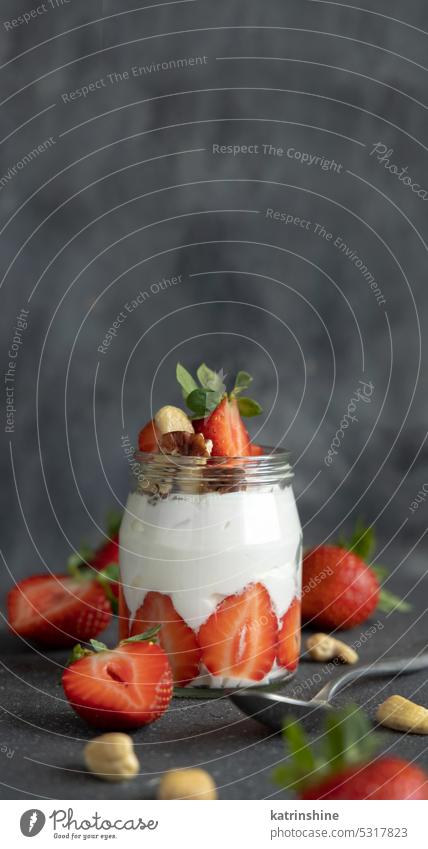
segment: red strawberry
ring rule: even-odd
[[[73,645],[76,641],[85,641],[105,629],[111,618],[111,606],[102,587],[97,581],[86,577],[76,578],[67,576],[39,575],[24,579],[9,592],[7,601],[9,626],[13,632],[26,639],[35,641],[45,646],[58,647]]]
[[[159,434],[153,419],[143,427],[139,434],[138,441],[139,450],[143,452],[152,453],[157,453],[159,450]]]
[[[275,658],[275,650],[277,638],[277,622],[268,592],[261,583],[249,584],[241,593],[226,597],[218,606],[216,610],[199,629],[198,640],[202,650],[202,661],[212,675],[241,679],[260,681],[269,673]]]
[[[328,712],[325,717],[325,728],[318,736],[318,743],[312,747],[300,722],[288,720],[284,726],[283,737],[290,744],[286,761],[274,771],[273,777],[282,788],[292,790],[302,799],[309,800],[321,799],[326,800],[371,800],[428,799],[428,776],[422,769],[396,757],[376,757],[373,761],[372,756],[381,736],[372,730],[369,720],[357,706],[351,705],[340,710]]]
[[[206,419],[198,419],[193,422],[195,431],[203,434],[206,440],[213,440],[212,456],[224,456],[231,457],[248,455],[249,451],[250,439],[240,414],[237,399],[229,400],[226,396]]]
[[[250,456],[259,456],[263,455],[264,451],[262,446],[254,443],[250,443],[248,452]]]
[[[376,608],[379,600],[380,590],[379,583],[374,573],[358,555],[341,547],[328,545],[324,545],[306,553],[303,562],[302,616],[307,621],[325,627],[331,630],[337,628],[349,629],[366,620]]]
[[[97,727],[118,730],[133,729],[150,723],[159,718],[166,710],[172,697],[173,688],[172,675],[167,656],[164,650],[150,641],[121,643],[115,650],[109,650],[102,644],[95,642],[95,653],[82,650],[82,656],[65,669],[62,679],[64,691],[75,712],[90,724]]]
[[[119,563],[119,540],[118,533],[116,533],[102,545],[96,549],[92,557],[90,557],[88,561],[90,566],[98,571],[102,570],[112,563]]]
[[[304,799],[357,800],[403,800],[407,799],[420,800],[428,800],[428,776],[422,769],[397,757],[383,757],[375,760],[363,766],[349,768],[332,775],[302,793],[300,798]]]
[[[167,654],[172,669],[175,685],[184,686],[198,676],[201,653],[194,632],[176,611],[169,596],[158,592],[148,592],[132,623],[131,636],[143,632],[148,628],[160,625],[159,642]]]
[[[296,596],[288,609],[281,619],[279,624],[277,660],[279,665],[285,667],[290,671],[294,671],[297,667],[299,659],[301,643],[301,602]]]

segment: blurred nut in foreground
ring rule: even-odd
[[[376,715],[376,720],[382,725],[395,730],[405,731],[420,734],[428,734],[428,710],[424,707],[417,704],[398,695],[393,695],[387,699],[378,707]]]
[[[127,734],[116,732],[101,735],[93,739],[85,746],[84,753],[85,763],[89,771],[106,781],[121,781],[133,778],[139,771],[139,762],[134,752],[133,741]]]
[[[358,654],[352,647],[337,639],[329,635],[322,633],[317,633],[308,638],[306,644],[310,658],[315,661],[324,662],[337,658],[343,663],[348,664],[355,664],[358,660]]]
[[[189,418],[183,410],[170,404],[161,408],[155,415],[155,423],[160,435],[178,431],[182,431],[193,434],[194,430],[192,423]]]
[[[181,770],[173,770],[169,771],[163,775],[160,781],[157,795],[158,799],[169,800],[181,800],[185,799],[202,800],[213,800],[217,799],[217,792],[215,784],[212,778],[205,770],[199,769],[185,769]]]

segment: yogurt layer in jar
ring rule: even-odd
[[[122,639],[141,633],[154,625],[160,625],[159,641],[169,655],[176,686],[213,688],[263,686],[291,676],[297,668],[300,646],[300,616],[302,533],[292,487],[293,472],[286,452],[265,447],[259,456],[198,458],[137,452],[133,491],[129,495],[120,531],[120,635]]]

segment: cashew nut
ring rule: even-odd
[[[135,776],[139,771],[139,763],[135,755],[132,738],[125,733],[113,732],[101,735],[93,739],[85,746],[84,753],[85,763],[89,771],[106,781],[120,781],[127,780]]]
[[[161,436],[165,434],[177,431],[183,431],[194,434],[194,428],[189,418],[184,411],[177,407],[168,405],[161,408],[156,414],[154,418],[156,426]]]
[[[215,784],[212,778],[205,770],[199,769],[178,769],[166,772],[162,777],[160,781],[157,795],[158,799],[167,800],[189,799],[194,800],[213,800],[217,799],[217,792]]]
[[[308,638],[306,642],[306,648],[308,649],[309,657],[313,660],[321,662],[325,662],[335,658],[346,664],[355,664],[358,660],[358,654],[352,647],[337,639],[329,635],[321,633],[317,633]]]
[[[378,707],[376,715],[376,720],[382,725],[395,730],[404,731],[420,734],[428,734],[428,709],[398,695],[393,695],[387,699]]]

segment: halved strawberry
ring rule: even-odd
[[[259,456],[263,455],[263,447],[260,445],[254,443],[250,443],[248,452],[250,456]]]
[[[150,723],[159,718],[166,710],[172,697],[173,688],[172,675],[166,653],[157,645],[150,641],[121,643],[116,649],[112,650],[94,641],[95,653],[82,650],[83,656],[64,670],[62,681],[65,693],[70,703],[79,716],[93,726],[118,730],[133,729]]]
[[[277,661],[279,665],[285,667],[290,671],[294,671],[297,667],[299,659],[301,643],[301,603],[299,598],[295,597],[287,611],[280,620],[278,638],[278,642]]]
[[[247,456],[249,453],[250,439],[239,411],[238,402],[235,398],[229,400],[226,396],[206,419],[198,419],[193,422],[196,433],[203,433],[206,440],[213,440],[212,456],[223,456],[232,457]]]
[[[138,437],[138,445],[140,451],[150,453],[158,453],[159,449],[159,438],[160,436],[155,425],[154,420],[150,420],[141,430]]]
[[[202,652],[202,661],[212,675],[240,679],[260,681],[269,673],[275,658],[275,647],[277,639],[277,619],[273,610],[269,594],[261,583],[254,583],[247,586],[241,593],[228,596],[219,604],[216,610],[199,629],[198,639]]]
[[[153,626],[160,625],[159,643],[167,653],[172,670],[175,684],[183,687],[198,675],[201,652],[194,632],[176,611],[169,596],[158,592],[151,591],[147,593],[132,623],[131,636],[140,633]]]
[[[8,618],[10,630],[26,639],[33,640],[45,646],[60,647],[73,645],[78,641],[85,641],[105,629],[111,618],[111,605],[100,583],[87,577],[79,579],[65,575],[37,575],[23,580],[10,591],[7,598]]]

